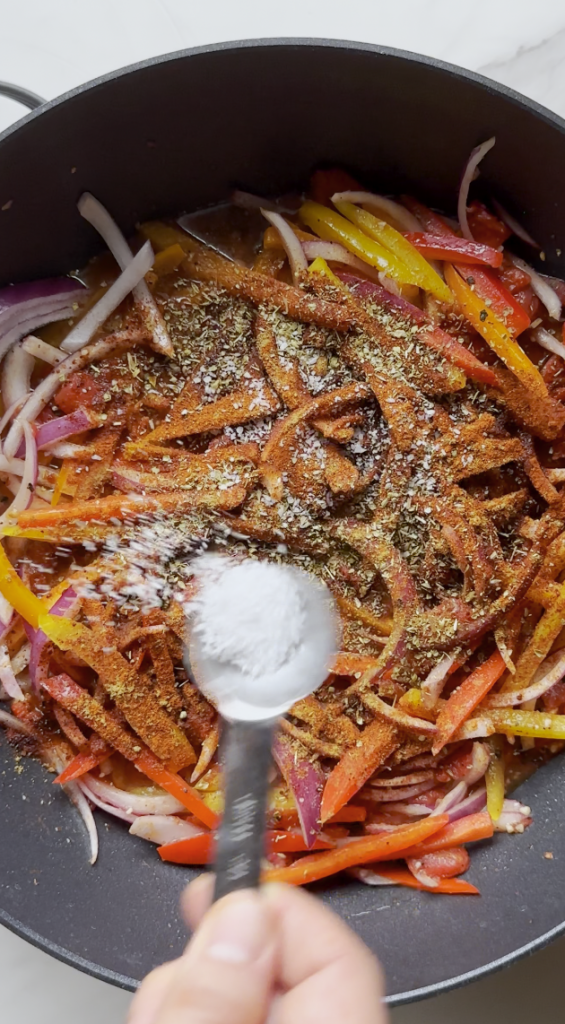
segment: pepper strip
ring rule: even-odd
[[[481,665],[472,672],[451,695],[441,710],[436,722],[438,733],[431,751],[434,756],[439,753],[443,746],[450,741],[457,730],[472,713],[480,702],[502,675],[507,667],[500,653],[496,651]]]
[[[455,235],[451,237],[425,232],[412,232],[403,237],[420,253],[428,258],[458,263],[475,264],[486,264],[493,267],[498,267],[502,264],[503,256],[502,252],[490,246],[475,242],[472,242]]]
[[[513,339],[508,329],[492,312],[483,301],[466,283],[451,265],[445,264],[446,280],[466,318],[523,385],[539,397],[548,398],[548,390],[539,371]]]
[[[213,833],[208,832],[175,841],[158,847],[157,851],[162,861],[185,865],[204,865],[212,863],[214,859],[216,846],[216,838]],[[303,838],[300,834],[293,834],[278,830],[271,830],[266,833],[266,842],[268,853],[279,852],[288,853],[305,852],[307,848]],[[317,850],[332,850],[333,844],[324,840],[316,838],[313,848]]]
[[[448,815],[439,815],[435,817],[429,817],[418,823],[399,827],[395,832],[362,837],[330,851],[305,856],[288,867],[273,869],[265,873],[264,880],[270,882],[275,881],[295,885],[308,884],[347,869],[354,866],[390,858],[392,854],[402,855],[402,851],[426,839],[446,826],[449,820]]]
[[[397,728],[387,723],[377,719],[366,727],[361,736],[361,745],[350,747],[332,771],[326,783],[323,794],[321,808],[321,819],[322,823],[333,817],[359,790],[370,777],[400,745]]]
[[[407,869],[400,867],[379,866],[375,870],[375,874],[390,881],[394,884],[432,893],[456,895],[480,895],[479,890],[469,882],[456,878],[439,878],[436,885],[429,887],[424,885]]]

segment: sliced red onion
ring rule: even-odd
[[[467,787],[471,787],[484,777],[490,761],[490,753],[486,745],[479,742],[474,742],[472,749],[472,761],[471,766],[464,779]]]
[[[79,282],[69,278],[59,278],[11,286],[0,291],[0,359],[12,345],[26,334],[44,324],[73,316],[76,310],[77,292],[84,292],[84,288]]]
[[[553,334],[543,328],[539,327],[531,331],[532,338],[543,348],[565,360],[565,345],[560,341],[555,338]]]
[[[99,300],[74,327],[61,344],[61,350],[68,353],[74,353],[86,346],[95,333],[143,278],[153,265],[154,256],[151,244],[147,241],[106,292]]]
[[[196,835],[202,834],[205,830],[175,815],[150,814],[137,817],[130,828],[130,834],[160,845],[164,845],[184,839],[191,838]]]
[[[463,236],[468,240],[475,241],[468,223],[467,214],[467,203],[469,190],[471,183],[478,175],[478,165],[487,153],[491,150],[497,140],[493,137],[473,149],[465,165],[460,185],[457,209],[459,222]]]
[[[168,794],[150,795],[145,796],[122,790],[87,773],[83,778],[88,782],[89,790],[106,803],[135,816],[156,814],[161,815],[177,814],[184,811],[184,806],[177,800]]]
[[[77,205],[80,213],[98,232],[106,243],[122,271],[126,271],[140,254],[133,259],[131,249],[117,224],[103,205],[89,193],[85,192],[80,198]],[[147,270],[141,276],[128,290],[133,290],[133,294],[144,324],[152,336],[154,348],[161,353],[169,356],[173,356],[173,347],[163,318],[147,284],[143,279]],[[67,352],[74,350],[79,346],[75,345],[74,349],[68,348]],[[151,266],[153,261],[153,256],[151,252]]]
[[[409,869],[416,879],[423,885],[429,888],[436,888],[439,883],[438,877],[431,876],[426,872],[421,859],[417,858],[406,858],[406,862]]]
[[[500,202],[493,198],[491,201],[494,208],[499,217],[513,233],[515,235],[527,244],[539,250],[541,247],[518,221],[505,209]]]
[[[500,816],[495,824],[495,831],[502,831],[506,832],[521,831],[530,823],[531,808],[521,804],[518,800],[504,799],[503,806]]]
[[[35,629],[24,621],[24,627],[30,643],[29,672],[32,688],[35,693],[39,693],[41,685],[39,667],[43,650],[48,639],[45,633],[39,629]],[[59,616],[72,618],[79,605],[79,598],[74,588],[68,587],[49,610],[51,614]]]
[[[462,801],[466,795],[468,787],[465,781],[460,781],[457,785],[446,794],[436,805],[431,816],[437,816],[446,813]]]
[[[33,735],[33,730],[28,725],[11,714],[0,709],[0,724],[6,728],[10,728],[23,734],[28,735]]]
[[[336,203],[344,201],[360,205],[372,212],[383,215],[394,222],[393,226],[405,232],[418,232],[422,231],[422,226],[416,217],[403,206],[392,200],[380,195],[364,191],[354,191],[350,190],[336,193],[332,197],[332,202]]]
[[[300,241],[288,222],[278,213],[272,211],[265,208],[261,208],[261,212],[266,219],[273,225],[278,232],[289,261],[293,279],[295,283],[299,280],[301,274],[305,273],[308,269],[308,264]]]
[[[77,780],[75,784],[79,787],[80,791],[96,806],[107,813],[131,824],[135,821],[135,816],[112,805],[107,803],[103,800],[90,788],[89,782],[86,775]],[[73,783],[69,783],[68,785],[73,785]]]
[[[453,740],[459,741],[486,738],[494,734],[496,730],[491,720],[487,717],[478,717],[469,719],[460,727]]]
[[[58,349],[39,338],[30,334],[22,340],[22,348],[29,354],[35,358],[54,366],[59,364],[65,356]]]
[[[106,338],[99,340],[68,356],[43,380],[31,394],[13,422],[4,444],[4,454],[9,458],[13,457],[19,446],[22,436],[24,422],[33,422],[56,393],[61,383],[70,375],[89,363],[103,358],[121,344],[126,332],[120,332]]]
[[[524,261],[513,254],[508,254],[512,263],[521,270],[529,275],[532,289],[545,307],[549,315],[552,319],[559,320],[561,314],[562,302],[557,293],[551,286],[546,279],[541,276],[529,265]]]
[[[64,416],[54,418],[40,425],[37,430],[36,439],[38,450],[51,447],[58,442],[93,428],[99,421],[94,415],[85,409],[80,408]]]
[[[482,787],[451,808],[448,812],[450,822],[475,814],[483,810],[486,805],[486,789]]]
[[[428,697],[435,701],[440,697],[448,674],[456,659],[456,655],[451,655],[443,658],[428,674],[421,686],[421,692]]]
[[[424,804],[415,804],[400,802],[388,805],[387,811],[391,813],[398,813],[406,815],[410,817],[417,817],[430,815],[432,809]]]
[[[318,763],[312,763],[306,754],[302,759],[297,756],[294,748],[285,735],[277,734],[273,746],[273,757],[295,800],[303,837],[308,849],[313,845],[321,827],[321,800],[325,777]]]
[[[5,523],[8,517],[29,507],[33,498],[38,476],[38,468],[37,449],[33,429],[29,423],[25,421],[23,428],[25,443],[25,452],[24,469],[20,484],[14,499],[8,508],[0,517],[0,523]]]
[[[364,884],[372,886],[395,886],[397,883],[388,878],[379,875],[375,869],[360,867],[353,867],[347,870],[348,874]]]
[[[57,458],[64,459],[83,459],[92,455],[93,451],[91,447],[87,445],[81,445],[70,442],[66,442],[62,441],[51,444],[48,449],[49,454]]]
[[[386,778],[382,776],[377,776],[371,784],[380,788],[383,787],[392,788],[412,786],[423,782],[427,782],[434,774],[433,769],[426,769],[421,771],[412,773],[405,775],[399,775],[392,777]]]
[[[488,702],[488,707],[508,707],[530,701],[535,701],[550,689],[565,676],[565,650],[560,650],[546,659],[537,671],[531,684],[522,690],[508,691],[489,695]]]
[[[0,644],[0,681],[9,697],[15,700],[24,700],[24,695],[14,673],[9,653],[5,644]]]
[[[5,409],[25,399],[30,390],[31,376],[35,362],[34,357],[24,350],[21,344],[16,344],[7,354],[3,360],[0,386],[3,404]]]
[[[382,788],[380,789],[374,785],[363,790],[363,796],[374,802],[382,803],[389,802],[397,802],[400,795],[406,800],[410,800],[426,792],[434,787],[435,783],[433,779],[413,786],[406,787],[401,794],[394,790]]]

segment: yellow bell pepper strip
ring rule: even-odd
[[[543,615],[538,622],[528,644],[516,662],[516,673],[510,677],[503,688],[504,692],[519,692],[527,687],[541,663],[549,652],[555,640],[565,624],[565,583],[559,587],[559,595],[553,604]]]
[[[538,711],[529,711],[518,709],[489,709],[484,712],[479,708],[480,721],[492,727],[493,733],[553,740],[565,740],[565,715],[552,714]],[[469,720],[468,724],[472,729],[472,722],[477,720]]]
[[[407,234],[405,238],[426,258],[473,265],[478,264],[484,264],[494,267],[498,267],[502,264],[503,256],[502,252],[490,246],[465,239],[458,236],[435,235],[427,232],[416,232]]]
[[[45,616],[46,608],[43,602],[24,584],[11,564],[2,545],[0,543],[0,592],[12,606],[19,615],[36,630],[38,626],[40,617]]]
[[[299,212],[302,221],[324,240],[338,242],[365,262],[383,272],[401,284],[418,284],[409,268],[382,245],[369,237],[339,214],[316,203],[307,200],[302,206]]]
[[[431,293],[442,302],[452,305],[453,299],[449,288],[417,248],[393,227],[370,212],[347,201],[336,201],[335,205],[341,214],[368,235],[386,248],[407,267],[412,276],[412,283]]]
[[[397,730],[390,724],[376,719],[363,730],[360,747],[354,745],[348,749],[328,777],[323,794],[321,808],[321,819],[323,823],[334,816],[359,790],[370,777],[398,747],[400,743]]]
[[[445,264],[446,280],[454,295],[457,302],[466,318],[523,385],[541,399],[548,399],[548,390],[540,373],[513,338],[508,330],[450,264]]]
[[[159,277],[164,276],[173,272],[177,269],[186,256],[185,251],[177,241],[160,252],[155,257],[153,267],[153,272]]]
[[[460,685],[451,695],[442,708],[436,722],[437,734],[432,750],[434,756],[450,741],[458,729],[502,675],[506,668],[505,662],[497,650],[484,663],[480,665],[465,678]]]
[[[341,289],[344,287],[341,281],[333,272],[327,263],[326,260],[321,257],[316,257],[307,269],[310,274],[318,273],[323,275],[329,279],[332,283]]]
[[[491,757],[485,776],[487,800],[487,810],[493,822],[497,821],[502,812],[505,794],[505,766],[499,737],[493,737],[489,742]]]
[[[57,506],[63,493],[70,469],[69,464],[63,464],[58,473],[55,483],[51,500],[51,506],[53,507]]]
[[[449,820],[448,815],[438,815],[434,817],[428,817],[417,823],[399,827],[396,832],[365,836],[353,839],[344,845],[329,851],[311,854],[301,858],[288,867],[272,869],[264,873],[263,880],[270,882],[281,882],[293,885],[309,884],[354,866],[365,864],[384,859],[392,859],[393,853],[402,857],[402,851],[426,839],[446,826]]]

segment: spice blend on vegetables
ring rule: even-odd
[[[506,248],[513,234],[536,245],[501,206],[468,201],[469,186],[491,139],[469,157],[459,196],[459,223],[444,218],[412,197],[388,198],[368,192],[342,170],[316,171],[301,205],[266,204],[266,230],[251,267],[228,260],[171,222],[142,223],[132,250],[107,212],[91,195],[80,198],[79,211],[102,235],[111,252],[93,262],[77,280],[69,278],[7,288],[0,295],[0,348],[3,352],[0,472],[4,502],[0,556],[0,721],[17,751],[39,757],[53,771],[87,823],[93,861],[98,851],[93,805],[129,823],[131,832],[157,844],[161,858],[181,865],[211,862],[222,801],[217,714],[183,667],[184,606],[195,594],[190,556],[205,550],[299,566],[328,584],[341,615],[342,648],[325,683],[280,721],[274,747],[264,877],[302,885],[346,870],[368,885],[400,884],[436,893],[477,893],[476,887],[457,877],[469,867],[465,844],[529,827],[531,810],[508,795],[520,781],[564,747],[565,731],[565,389],[561,309],[565,283],[540,275]],[[238,192],[235,201],[257,207],[257,198]]]

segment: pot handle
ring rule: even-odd
[[[23,104],[31,110],[35,109],[43,104],[45,100],[36,94],[30,91],[10,83],[0,81],[0,94]]]

